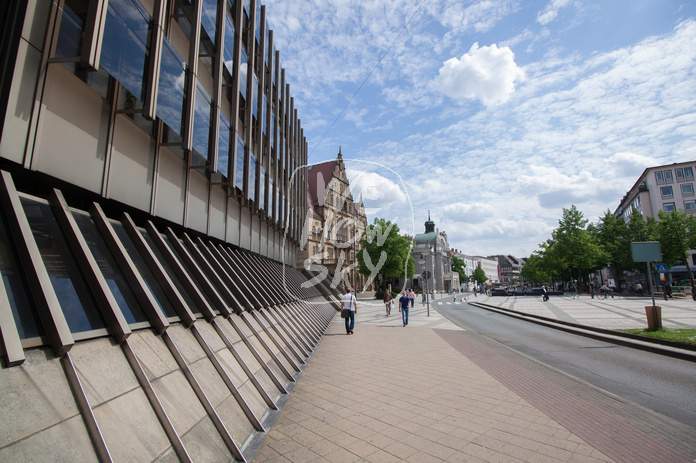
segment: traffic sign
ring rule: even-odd
[[[657,272],[662,273],[667,273],[668,269],[666,264],[656,264],[655,267]]]
[[[429,271],[425,271],[422,273],[422,277],[425,279],[426,277],[427,279],[431,278],[431,272]]]

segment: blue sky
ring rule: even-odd
[[[696,2],[689,0],[484,0],[480,1],[402,0],[351,1],[347,0],[268,0],[267,15],[309,147],[309,164],[335,159],[339,145],[354,183],[354,194],[363,193],[370,223],[375,216],[396,221],[403,233],[421,233],[429,211],[438,228],[447,232],[451,246],[471,255],[512,254],[523,258],[536,250],[558,224],[563,209],[575,205],[593,223],[608,209],[612,211],[646,167],[696,160]]]

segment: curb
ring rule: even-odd
[[[468,305],[545,326],[579,335],[650,352],[682,359],[696,363],[696,346],[653,338],[648,338],[626,333],[583,325],[573,323],[525,313],[477,302],[467,302]]]

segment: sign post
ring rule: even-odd
[[[652,302],[651,310],[652,314],[653,324],[650,323],[650,315],[648,315],[648,320],[649,328],[653,327],[658,330],[661,326],[661,317],[658,308],[655,304],[654,290],[650,273],[650,262],[658,262],[662,260],[662,256],[660,243],[656,241],[651,241],[647,242],[631,242],[633,262],[646,262],[646,278],[648,281]],[[650,307],[645,307],[647,312]]]

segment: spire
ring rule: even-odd
[[[435,231],[435,224],[431,219],[430,215],[430,211],[428,209],[428,221],[425,222],[425,233],[430,233]]]
[[[342,159],[341,146],[339,145],[338,159]]]

